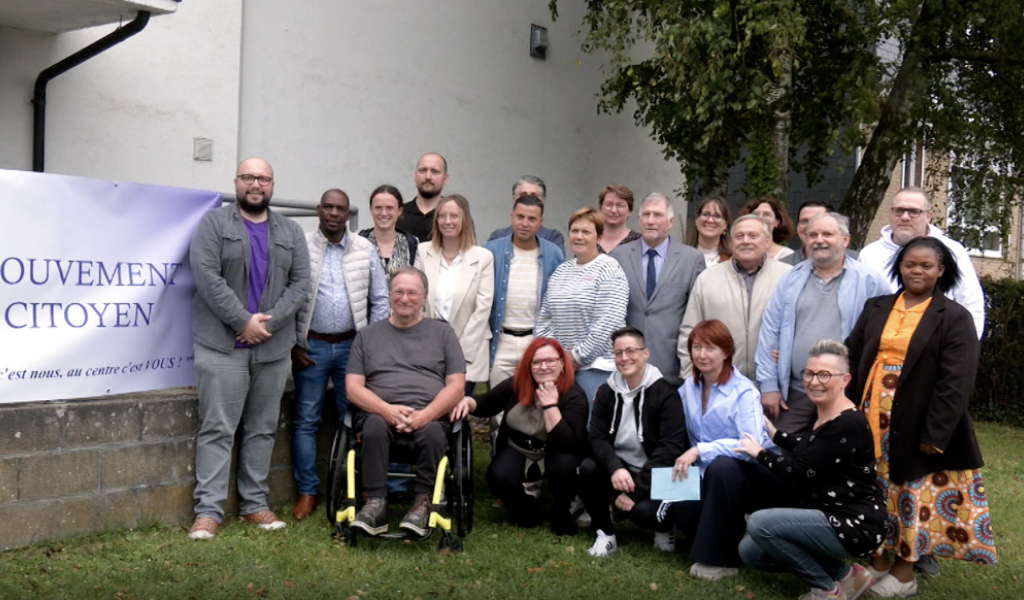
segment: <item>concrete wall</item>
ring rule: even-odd
[[[427,151],[441,151],[452,164],[449,191],[462,193],[472,201],[479,236],[508,223],[511,183],[521,174],[537,174],[549,183],[548,225],[564,229],[569,215],[582,204],[593,204],[603,184],[617,182],[631,186],[639,197],[654,190],[670,193],[683,185],[678,165],[665,161],[646,131],[635,126],[631,115],[597,115],[595,96],[603,79],[599,67],[602,58],[580,52],[582,3],[562,3],[560,21],[552,24],[546,0],[411,3],[403,0],[352,3],[312,0],[285,3],[267,0],[183,2],[176,14],[154,18],[143,32],[54,80],[49,88],[46,166],[48,172],[228,191],[236,162],[249,155],[265,155],[276,168],[277,197],[315,201],[329,186],[348,190],[356,206],[366,208],[368,192],[384,181],[397,185],[410,200],[415,194],[412,175],[417,157]],[[108,26],[53,36],[0,28],[0,124],[0,168],[28,169],[31,165],[31,85],[40,70],[113,30]],[[550,28],[547,61],[528,56],[530,23]],[[198,162],[192,160],[192,138],[213,138],[214,161]],[[370,226],[369,213],[362,212],[360,227]]]
[[[112,527],[134,527],[151,523],[186,524],[193,519],[195,436],[198,427],[196,390],[180,389],[58,403],[32,403],[0,406],[0,524],[0,550],[71,536],[97,532]],[[284,398],[269,480],[271,505],[275,507],[294,501],[295,486],[292,474],[290,424],[292,398],[289,392]],[[322,476],[333,432],[323,427],[317,444]],[[233,464],[227,507],[228,515],[237,514]]]

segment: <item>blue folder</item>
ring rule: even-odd
[[[669,467],[652,469],[652,485],[651,496],[652,500],[669,501],[700,500],[700,480],[701,472],[698,466],[689,466],[686,477],[680,481],[672,481],[673,468]]]

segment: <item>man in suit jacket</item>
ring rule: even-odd
[[[642,239],[618,247],[609,254],[620,263],[629,283],[629,298],[626,321],[628,325],[644,332],[650,355],[649,362],[661,371],[665,379],[678,386],[681,382],[678,377],[680,365],[677,353],[678,332],[694,282],[705,266],[703,256],[698,250],[670,239],[669,234],[675,222],[672,204],[664,194],[652,193],[644,199],[639,217]]]

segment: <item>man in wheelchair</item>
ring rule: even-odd
[[[427,277],[415,267],[399,269],[391,281],[392,316],[363,328],[354,340],[346,374],[346,390],[350,403],[359,409],[353,420],[354,431],[361,432],[362,458],[362,485],[367,500],[351,525],[371,536],[387,532],[387,474],[390,447],[397,434],[411,436],[417,456],[414,505],[401,521],[400,528],[422,536],[427,534],[432,491],[439,462],[445,455],[450,424],[446,416],[464,395],[466,364],[456,333],[447,323],[422,317],[428,289]]]

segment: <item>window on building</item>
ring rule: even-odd
[[[901,182],[901,187],[907,187],[911,186],[925,188],[926,154],[924,146],[919,142],[915,142],[910,152],[904,155]]]
[[[947,199],[947,218],[948,234],[962,242],[971,255],[992,258],[1000,258],[1004,256],[1003,224],[1009,216],[1009,208],[1007,204],[979,206],[968,201],[972,189],[977,189],[989,170],[965,167],[954,160],[950,169],[949,188]]]

